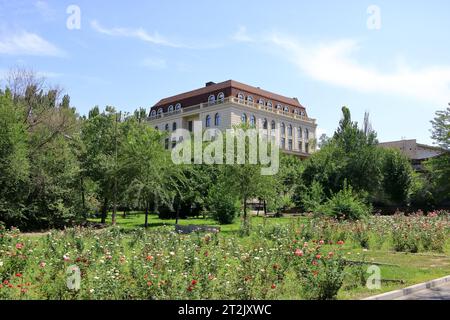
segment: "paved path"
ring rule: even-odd
[[[395,300],[450,300],[450,282],[449,282],[439,286],[429,289],[427,289],[416,292],[410,295],[404,296],[397,299]]]

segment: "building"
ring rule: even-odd
[[[204,87],[191,91],[162,99],[150,109],[148,122],[157,129],[171,132],[180,127],[192,131],[194,121],[201,121],[204,128],[216,128],[223,131],[236,125],[245,122],[259,129],[263,129],[275,136],[280,143],[280,147],[284,152],[305,158],[315,151],[316,121],[308,117],[305,107],[301,105],[297,98],[290,98],[231,80],[219,83],[208,82]],[[178,138],[173,136],[172,141],[166,140],[166,148],[170,148],[176,144]]]
[[[398,149],[399,151],[410,159],[413,166],[416,171],[423,171],[423,162],[431,158],[437,157],[447,152],[446,150],[438,147],[420,144],[415,140],[405,140],[395,141],[380,143],[379,146],[385,148],[391,148]]]

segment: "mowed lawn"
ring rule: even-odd
[[[388,250],[364,250],[355,243],[348,240],[344,247],[346,251],[347,259],[357,261],[366,261],[368,266],[372,263],[380,267],[382,282],[381,290],[370,290],[365,287],[350,288],[342,288],[338,296],[339,299],[359,299],[382,293],[407,287],[416,284],[445,276],[450,275],[450,240],[447,241],[445,252],[441,254],[431,253],[408,253],[396,252]],[[241,221],[238,218],[233,224],[220,226],[214,220],[199,218],[179,219],[179,225],[199,225],[218,226],[221,230],[220,234],[225,237],[234,236],[238,236]],[[268,225],[283,224],[298,224],[299,221],[307,221],[307,217],[291,217],[287,216],[278,218],[273,217],[253,216],[251,220],[254,227],[260,224]],[[117,219],[118,226],[128,229],[141,228],[144,226],[145,216],[141,213],[134,212],[124,218],[122,214],[118,214]],[[152,229],[164,226],[175,226],[175,219],[162,220],[153,214],[149,216],[149,233]],[[290,299],[294,298],[297,288],[294,282],[291,288],[285,291],[286,296],[279,298],[284,299]],[[111,224],[111,214],[108,215],[107,223]],[[94,222],[100,222],[100,219],[90,219]],[[242,238],[243,243],[249,239]]]

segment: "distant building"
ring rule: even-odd
[[[178,128],[182,128],[193,131],[193,121],[201,121],[205,129],[217,129],[223,131],[240,123],[246,123],[264,131],[269,135],[273,135],[279,141],[280,149],[286,153],[296,155],[305,159],[315,151],[316,121],[308,116],[305,107],[301,105],[297,98],[290,98],[232,80],[219,83],[208,82],[204,87],[170,97],[161,100],[150,109],[148,123],[159,130],[174,131]],[[168,150],[177,144],[179,137],[172,137],[173,141],[166,140],[165,145]]]
[[[429,159],[440,156],[448,151],[439,147],[416,143],[418,142],[414,139],[412,140],[404,140],[380,143],[379,146],[383,148],[392,148],[397,149],[406,156],[410,159],[413,166],[416,171],[423,171],[423,162]]]

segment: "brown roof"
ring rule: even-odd
[[[166,110],[169,105],[174,105],[181,102],[182,107],[198,104],[206,102],[210,94],[217,94],[222,91],[225,95],[225,97],[234,96],[241,92],[245,95],[252,95],[256,103],[261,98],[265,99],[266,101],[271,100],[274,106],[278,104],[287,105],[291,107],[302,109],[304,112],[305,109],[296,98],[290,98],[277,94],[255,87],[232,80],[228,80],[220,83],[208,83],[207,86],[194,90],[162,99],[151,108],[161,107]]]

